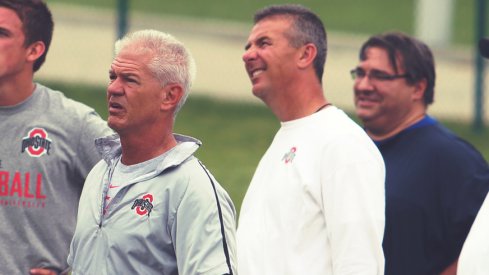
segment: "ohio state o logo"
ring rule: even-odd
[[[46,130],[42,128],[34,128],[29,131],[27,136],[23,138],[22,143],[22,153],[26,151],[32,157],[39,157],[45,154],[49,154],[51,147],[51,141],[48,137],[48,134]]]
[[[143,216],[145,215],[150,216],[150,214],[153,208],[153,203],[152,205],[153,200],[153,196],[151,194],[147,194],[142,197],[142,199],[136,199],[133,204],[131,208],[131,209],[135,209],[137,214]]]

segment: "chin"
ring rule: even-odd
[[[119,129],[121,129],[121,125],[122,126],[120,122],[119,122],[114,119],[112,119],[109,117],[107,121],[107,125],[113,130],[116,132],[118,132]]]
[[[373,116],[372,115],[371,113],[365,110],[361,109],[358,109],[357,107],[356,112],[356,116],[363,121],[365,121],[369,119],[369,118]]]
[[[262,97],[263,99],[263,94],[261,90],[256,89],[252,89],[252,91],[253,95],[261,99]]]
[[[269,94],[270,89],[267,87],[263,85],[261,85],[257,83],[252,86],[252,92],[256,97],[263,98],[268,92]]]

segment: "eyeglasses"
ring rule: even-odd
[[[370,81],[381,81],[379,82],[387,81],[391,81],[400,78],[405,78],[409,76],[409,74],[396,74],[394,75],[388,74],[384,72],[376,70],[372,70],[368,73],[364,70],[360,68],[355,68],[350,71],[351,76],[353,80],[360,79],[365,78],[363,77],[368,77]]]

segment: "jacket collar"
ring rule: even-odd
[[[158,165],[157,170],[158,173],[168,168],[180,165],[182,163],[187,159],[192,156],[202,143],[201,141],[192,137],[178,134],[173,134],[178,144],[167,152],[165,152],[166,156],[162,162]],[[112,166],[121,155],[122,153],[120,138],[117,133],[106,137],[95,139],[95,146],[102,157],[109,166]]]

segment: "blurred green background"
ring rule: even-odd
[[[250,22],[253,14],[256,10],[270,4],[285,3],[296,3],[305,5],[317,13],[323,20],[328,30],[370,34],[387,31],[386,26],[393,30],[397,30],[413,34],[417,0],[312,0],[290,1],[256,0],[207,0],[203,1],[189,0],[170,1],[160,0],[129,0],[130,10],[155,14],[185,16],[201,18],[215,18],[246,22]],[[454,0],[453,39],[453,44],[468,44],[474,42],[475,6],[476,0]],[[48,0],[48,3],[65,3],[108,8],[115,8],[118,0]]]

